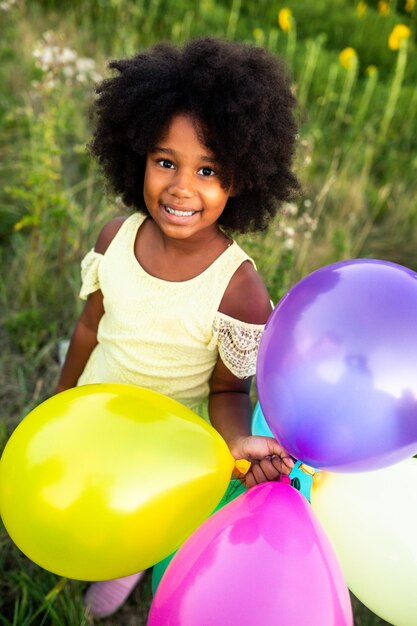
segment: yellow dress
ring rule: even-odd
[[[136,213],[125,220],[104,254],[91,250],[84,258],[81,265],[82,283],[80,297],[86,299],[89,293],[101,288],[105,312],[98,326],[98,344],[93,351],[78,382],[79,385],[90,383],[124,383],[137,385],[157,391],[186,405],[207,418],[207,413],[201,408],[209,394],[209,381],[219,354],[226,366],[238,377],[244,378],[255,374],[257,351],[264,325],[249,324],[220,313],[218,308],[231,278],[240,265],[247,260],[253,262],[235,241],[204,271],[194,278],[181,282],[172,282],[153,277],[142,268],[134,254],[134,245],[137,233],[146,216]]]

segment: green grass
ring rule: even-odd
[[[88,584],[61,578],[49,573],[30,562],[9,542],[3,529],[0,535],[1,558],[0,562],[1,570],[5,575],[0,578],[0,625],[5,626],[85,626],[99,623],[105,626],[146,626],[147,617],[152,598],[151,587],[151,570],[147,572],[145,579],[137,586],[121,609],[115,615],[95,621],[83,605],[83,595]],[[352,601],[355,617],[355,626],[386,626],[387,622],[371,614],[367,608],[352,595]]]

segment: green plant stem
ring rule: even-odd
[[[269,34],[267,46],[269,51],[273,53],[275,53],[277,49],[277,45],[279,36],[279,32],[277,28],[271,28]]]
[[[241,0],[233,0],[229,16],[226,33],[228,39],[234,39],[236,34],[237,26],[240,14],[241,4]]]
[[[379,144],[385,143],[386,136],[395,113],[396,107],[404,77],[407,61],[407,57],[408,49],[407,40],[404,40],[399,50],[395,72],[387,103],[381,123],[378,140]]]
[[[326,87],[323,95],[320,100],[320,110],[316,116],[316,120],[317,124],[322,124],[326,117],[335,92],[335,86],[337,78],[339,71],[339,67],[337,63],[332,63],[329,69],[328,77]]]
[[[351,66],[347,71],[347,72],[343,87],[339,102],[338,108],[336,112],[336,120],[343,121],[346,113],[349,102],[352,92],[353,87],[356,81],[357,76],[358,64],[356,59],[354,59]]]
[[[356,131],[362,127],[364,121],[369,108],[369,105],[377,83],[378,79],[378,75],[377,70],[368,76],[365,88],[360,102],[358,108],[357,112],[354,118],[353,125],[354,126],[353,130]]]
[[[305,106],[312,81],[314,72],[316,68],[319,56],[323,43],[323,36],[319,36],[315,41],[309,41],[306,50],[306,58],[305,69],[301,78],[298,96],[299,103],[301,107]]]
[[[295,19],[291,19],[291,27],[287,35],[287,45],[286,58],[288,65],[292,70],[294,66],[294,58],[296,50],[297,42],[297,31]]]

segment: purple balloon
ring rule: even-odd
[[[213,515],[185,542],[170,564],[160,583],[150,610],[148,626],[255,626],[274,626],[278,624],[320,626],[353,626],[353,621],[349,593],[336,557],[330,543],[305,498],[291,486],[281,483],[264,483],[251,489]]]
[[[368,259],[359,259],[333,264],[319,269],[302,280],[289,291],[270,316],[261,341],[258,358],[257,380],[260,403],[266,420],[273,434],[293,456],[314,467],[343,472],[369,471],[396,463],[417,453],[417,274],[411,270],[391,262]]]

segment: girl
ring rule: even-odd
[[[272,308],[268,294],[253,262],[229,235],[231,231],[244,232],[265,228],[283,201],[292,199],[299,184],[290,170],[297,131],[292,112],[295,102],[283,67],[277,58],[257,47],[209,38],[189,42],[182,50],[164,42],[132,58],[109,63],[118,73],[100,85],[95,106],[96,130],[90,146],[112,188],[134,212],[130,217],[117,217],[104,226],[94,248],[82,261],[83,282],[80,294],[87,302],[74,331],[56,391],[87,383],[128,383],[150,388],[178,400],[209,420],[225,439],[235,459],[247,459],[252,464],[244,479],[246,488],[290,472],[292,463],[276,439],[250,436],[251,408],[249,393],[261,333]],[[118,608],[140,576],[114,581],[95,584],[90,588],[88,600],[95,615],[108,615]]]

